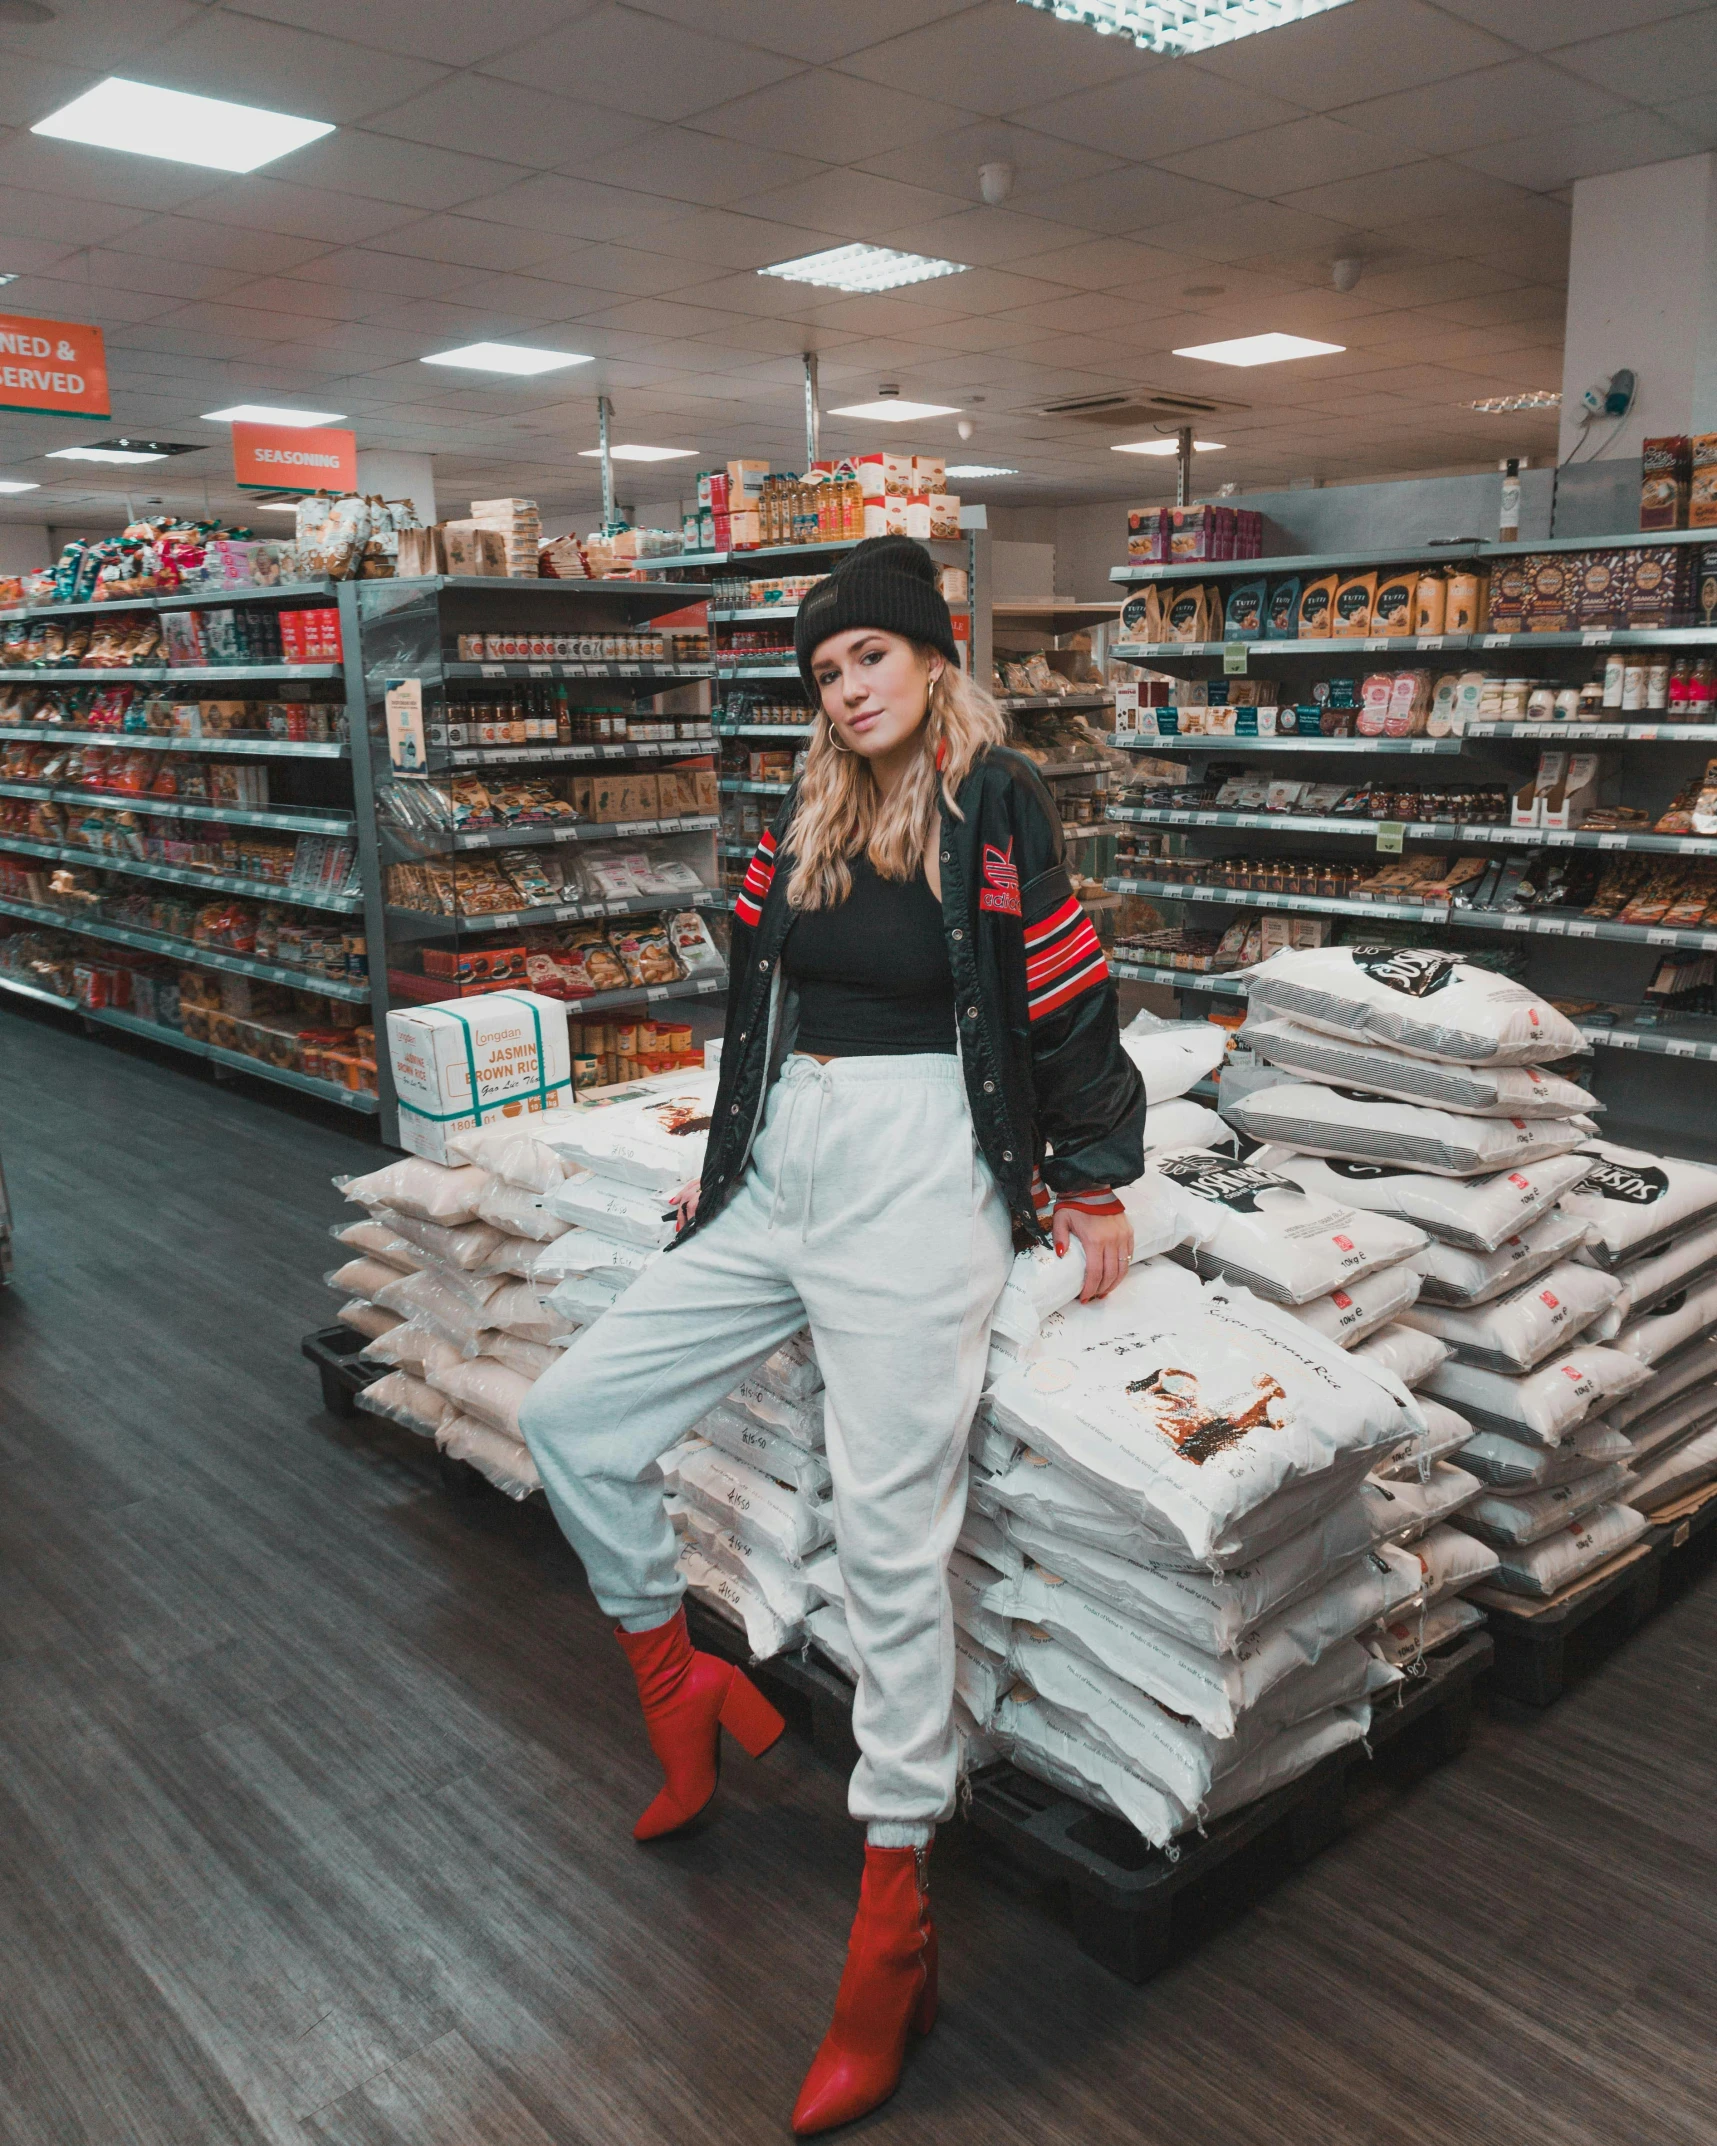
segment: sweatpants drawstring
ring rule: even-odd
[[[816,1097],[810,1143],[805,1159],[805,1190],[801,1221],[801,1242],[807,1241],[813,1218],[816,1161],[820,1137],[824,1100],[833,1088],[832,1069],[808,1057],[794,1057],[788,1073],[792,1085],[791,1108],[782,1143],[782,1159],[771,1200],[768,1227],[773,1232],[780,1215],[787,1160],[796,1154],[795,1139],[800,1102],[807,1083],[813,1084]]]

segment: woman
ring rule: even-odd
[[[630,1660],[666,1784],[635,1830],[645,1840],[688,1824],[714,1795],[719,1724],[757,1756],[781,1733],[781,1718],[737,1669],[690,1647],[656,1459],[807,1317],[826,1384],[826,1438],[846,1614],[859,1664],[850,1811],[868,1826],[864,1880],[834,2017],[793,2112],[801,2135],[853,2120],[894,2091],[910,2031],[927,2032],[936,2014],[936,1944],[925,1887],[930,1838],[954,1805],[953,1642],[945,1566],[965,1512],[965,1444],[980,1392],[991,1321],[1016,1246],[1044,1240],[1037,1167],[1055,1195],[1053,1243],[1083,1245],[1088,1298],[1113,1288],[1131,1260],[1131,1230],[1112,1189],[1142,1172],[1143,1087],[1118,1041],[1115,988],[1063,864],[1059,814],[1027,761],[1002,749],[1002,717],[959,668],[949,612],[927,551],[902,537],[865,542],[798,609],[795,649],[819,711],[803,777],[751,861],[737,902],[722,1070],[701,1182],[683,1192],[673,1256],[656,1262],[536,1386],[520,1416],[550,1499]]]

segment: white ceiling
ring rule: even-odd
[[[596,504],[594,396],[614,398],[620,437],[697,449],[682,472],[744,453],[791,467],[803,458],[801,352],[819,352],[825,406],[872,397],[880,381],[967,410],[978,433],[963,447],[949,418],[888,442],[1020,465],[1023,479],[965,491],[1013,502],[1167,496],[1173,465],[1114,456],[1107,433],[1029,414],[1044,400],[1143,388],[1199,391],[1250,406],[1199,428],[1229,444],[1198,475],[1251,487],[1463,466],[1554,447],[1554,417],[1486,419],[1461,406],[1483,395],[1559,385],[1570,190],[1575,178],[1717,148],[1717,0],[1364,0],[1190,60],[1167,61],[1004,0],[226,0],[54,0],[58,19],[36,28],[0,20],[0,269],[19,272],[0,308],[101,324],[107,336],[116,430],[209,443],[206,453],[141,471],[60,473],[42,452],[93,436],[78,422],[0,414],[0,474],[45,484],[0,506],[7,520],[74,522],[125,496],[236,512],[224,432],[197,414],[242,399],[346,411],[363,445],[434,453],[443,512],[474,496],[536,495],[553,525],[587,524]],[[338,131],[257,173],[235,177],[32,137],[29,126],[110,72],[334,121]],[[972,263],[971,272],[879,297],[848,297],[757,277],[762,265],[859,238]],[[423,353],[479,339],[517,339],[594,353],[597,366],[498,384],[421,365]],[[1241,373],[1172,357],[1173,347],[1270,328],[1345,344],[1343,355]],[[980,204],[977,166],[1001,157],[1018,171],[1005,207]],[[827,420],[826,451],[878,444],[876,428]],[[671,498],[676,480],[658,473],[622,483],[622,498]],[[1350,295],[1331,288],[1330,261],[1351,253],[1368,264]]]

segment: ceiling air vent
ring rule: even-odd
[[[1032,414],[1116,430],[1220,415],[1249,409],[1248,404],[1168,391],[1137,390],[1059,400],[1037,406]]]

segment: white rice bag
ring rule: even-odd
[[[718,1404],[699,1423],[698,1430],[712,1445],[764,1472],[788,1488],[823,1494],[831,1490],[832,1478],[828,1464],[821,1453],[756,1420],[750,1413]]]
[[[1548,1446],[1558,1445],[1588,1416],[1638,1388],[1651,1375],[1644,1365],[1624,1352],[1594,1344],[1582,1344],[1526,1375],[1513,1376],[1450,1361],[1437,1368],[1427,1383],[1432,1394],[1464,1413],[1479,1429],[1498,1431],[1516,1440]]]
[[[1644,1533],[1648,1524],[1644,1514],[1627,1504],[1608,1504],[1529,1545],[1510,1545],[1499,1549],[1499,1568],[1494,1585],[1507,1592],[1546,1600],[1627,1549]]]
[[[1531,1066],[1442,1062],[1409,1055],[1376,1043],[1361,1043],[1278,1019],[1260,1019],[1253,1015],[1241,1029],[1241,1041],[1267,1062],[1304,1077],[1405,1102],[1471,1115],[1519,1119],[1562,1118],[1599,1107],[1594,1096],[1571,1081]]]
[[[1627,1398],[1618,1402],[1607,1411],[1607,1420],[1618,1430],[1627,1431],[1674,1396],[1717,1379],[1717,1337],[1691,1344],[1657,1361],[1647,1382]]]
[[[1653,1310],[1633,1320],[1616,1335],[1613,1346],[1652,1366],[1710,1331],[1717,1322],[1717,1278],[1712,1278],[1658,1303]]]
[[[1002,1700],[991,1727],[1015,1767],[1131,1823],[1151,1846],[1163,1846],[1192,1822],[1190,1812],[1141,1771],[1124,1760],[1106,1737],[1100,1737],[1081,1719],[1028,1694],[1023,1687]]]
[[[951,1554],[946,1574],[954,1623],[995,1656],[1006,1657],[1009,1644],[1009,1623],[982,1605],[983,1592],[1005,1575],[987,1563],[957,1548]]]
[[[410,1155],[379,1170],[355,1178],[334,1180],[348,1200],[374,1210],[379,1208],[452,1227],[476,1218],[479,1200],[488,1183],[488,1171],[472,1166],[445,1166]]]
[[[1421,1278],[1411,1259],[1377,1271],[1360,1281],[1338,1289],[1307,1304],[1292,1307],[1294,1316],[1343,1349],[1350,1349],[1416,1303],[1420,1293]]]
[[[677,1563],[692,1596],[744,1631],[751,1654],[757,1660],[767,1660],[803,1642],[804,1625],[782,1619],[749,1575],[739,1576],[711,1562],[692,1540],[682,1542]]]
[[[1455,1411],[1420,1394],[1416,1398],[1427,1428],[1371,1471],[1373,1479],[1391,1481],[1412,1476],[1423,1480],[1436,1462],[1458,1457],[1473,1435],[1471,1425]]]
[[[418,1247],[402,1236],[384,1221],[368,1216],[336,1228],[330,1234],[353,1254],[366,1255],[378,1259],[402,1272],[418,1270],[427,1262],[425,1256]]]
[[[1717,1223],[1710,1223],[1677,1236],[1662,1249],[1612,1269],[1626,1289],[1630,1314],[1642,1314],[1704,1277],[1717,1266]]]
[[[826,1395],[821,1387],[796,1398],[788,1398],[754,1375],[746,1375],[725,1398],[723,1406],[809,1449],[820,1451],[824,1447]]]
[[[1362,1740],[1370,1730],[1372,1711],[1368,1702],[1339,1707],[1280,1730],[1247,1754],[1215,1783],[1203,1814],[1208,1822],[1240,1809],[1307,1773],[1336,1752]]]
[[[776,1348],[751,1374],[760,1384],[787,1400],[803,1400],[822,1389],[824,1382],[810,1333],[806,1326]]]
[[[858,1658],[844,1614],[837,1604],[830,1602],[810,1611],[805,1620],[806,1633],[813,1646],[840,1673],[855,1684],[860,1674]]]
[[[456,1363],[440,1363],[427,1373],[430,1385],[450,1399],[460,1411],[523,1443],[517,1411],[530,1394],[532,1382],[493,1358],[481,1357],[473,1360],[461,1359]]]
[[[435,1434],[438,1447],[453,1458],[467,1461],[507,1496],[519,1502],[542,1487],[536,1465],[525,1444],[473,1418],[455,1412],[446,1417]]]
[[[671,1485],[685,1501],[709,1514],[718,1524],[796,1564],[834,1536],[829,1506],[809,1495],[785,1488],[757,1469],[723,1451],[707,1447],[688,1456],[676,1467]]]
[[[702,1508],[687,1506],[684,1517],[687,1538],[709,1563],[756,1588],[784,1624],[798,1625],[823,1596],[806,1569],[792,1564],[767,1547],[750,1541],[719,1523]],[[833,1550],[819,1555],[834,1556]]]
[[[1482,1253],[1434,1240],[1412,1257],[1424,1280],[1422,1302],[1470,1306],[1485,1303],[1526,1283],[1534,1276],[1574,1256],[1588,1242],[1590,1226],[1556,1208],[1530,1227],[1507,1238],[1494,1252]]]
[[[544,1125],[539,1135],[564,1157],[588,1169],[656,1193],[670,1193],[701,1175],[718,1080],[717,1072],[692,1069],[665,1076],[646,1093],[599,1104],[583,1104],[558,1116],[566,1122]]]
[[[1676,1501],[1717,1478],[1717,1429],[1707,1429],[1687,1442],[1682,1443],[1640,1473],[1628,1496],[1637,1508],[1648,1512]]]
[[[1417,1392],[1450,1354],[1449,1346],[1433,1335],[1401,1322],[1391,1322],[1354,1347],[1354,1358],[1396,1378],[1411,1391]]]
[[[563,1157],[528,1128],[532,1119],[502,1116],[450,1136],[447,1149],[457,1163],[476,1165],[506,1184],[537,1194],[547,1193],[565,1177],[568,1167]]]
[[[1380,1162],[1415,1171],[1448,1176],[1486,1175],[1571,1151],[1591,1132],[1591,1121],[1572,1117],[1527,1119],[1470,1116],[1288,1078],[1223,1100],[1222,1116],[1251,1140],[1284,1144],[1317,1156]]]
[[[1236,1137],[1216,1111],[1189,1098],[1179,1098],[1148,1107],[1143,1137],[1144,1151],[1175,1147],[1210,1147],[1233,1150]]]
[[[438,1269],[427,1269],[419,1273],[400,1277],[379,1291],[377,1300],[387,1309],[428,1328],[442,1339],[463,1347],[492,1323],[485,1313],[485,1302],[507,1285],[502,1280],[462,1277],[463,1286],[456,1287],[449,1276]]]
[[[569,1225],[550,1210],[545,1195],[494,1179],[479,1204],[479,1218],[511,1238],[522,1238],[538,1244],[552,1241],[564,1233]]]
[[[1485,1625],[1485,1613],[1475,1604],[1457,1596],[1443,1600],[1420,1616],[1412,1613],[1380,1625],[1369,1637],[1370,1644],[1381,1659],[1398,1667],[1411,1667],[1420,1657]],[[1495,1574],[1497,1554],[1471,1537],[1466,1539],[1491,1560],[1486,1573]]]
[[[1620,1147],[1595,1140],[1587,1142],[1588,1172],[1563,1196],[1564,1209],[1593,1225],[1592,1256],[1608,1268],[1643,1257],[1683,1231],[1717,1220],[1717,1169],[1686,1160]]]
[[[547,1196],[548,1209],[559,1219],[631,1245],[655,1250],[671,1242],[676,1232],[676,1222],[663,1194],[585,1171],[565,1181]]]
[[[1483,1491],[1481,1483],[1462,1468],[1441,1461],[1431,1466],[1424,1477],[1368,1478],[1361,1490],[1378,1542],[1402,1545],[1411,1543],[1432,1528],[1446,1522]]]
[[[985,1646],[966,1629],[956,1623],[953,1634],[954,1652],[954,1692],[980,1726],[985,1727],[993,1720],[999,1701],[1015,1680],[1004,1653],[996,1652]]]
[[[404,1371],[396,1370],[360,1389],[354,1397],[358,1407],[393,1421],[422,1435],[433,1436],[451,1410],[448,1401],[428,1384]]]
[[[1324,1032],[1382,1044],[1413,1056],[1472,1065],[1525,1065],[1589,1053],[1590,1045],[1571,1021],[1521,983],[1434,949],[1409,950],[1378,946],[1351,946],[1282,950],[1249,972],[1249,1009]]]
[[[372,1255],[363,1255],[346,1260],[340,1267],[324,1273],[323,1280],[326,1286],[346,1296],[354,1296],[373,1301],[390,1285],[415,1270],[396,1266]]]
[[[1458,1527],[1438,1524],[1411,1545],[1421,1569],[1424,1606],[1427,1612],[1452,1596],[1493,1576],[1500,1560],[1492,1547]]]
[[[1272,1144],[1250,1157],[1253,1165],[1291,1178],[1309,1192],[1377,1214],[1394,1216],[1446,1242],[1489,1254],[1543,1217],[1587,1169],[1586,1157],[1578,1151],[1484,1177],[1458,1179],[1411,1171],[1379,1163],[1302,1156]]]
[[[1708,1386],[1694,1389],[1669,1401],[1633,1427],[1628,1435],[1634,1450],[1636,1468],[1655,1465],[1666,1454],[1703,1430],[1717,1414],[1717,1391]]]
[[[1415,1228],[1307,1192],[1288,1177],[1201,1149],[1151,1155],[1146,1166],[1165,1182],[1192,1244],[1191,1261],[1200,1273],[1220,1275],[1278,1303],[1303,1304],[1404,1259],[1423,1244],[1423,1234]]]
[[[1121,1032],[1121,1045],[1143,1076],[1147,1104],[1154,1105],[1180,1097],[1223,1063],[1228,1043],[1227,1029],[1204,1020],[1167,1020],[1142,1010]]]
[[[1531,1490],[1552,1487],[1588,1474],[1596,1467],[1633,1458],[1634,1446],[1632,1440],[1601,1419],[1582,1424],[1560,1445],[1550,1447],[1528,1444],[1491,1431],[1476,1433],[1459,1453],[1460,1465],[1487,1485],[1509,1490]]]
[[[1471,1501],[1461,1515],[1461,1525],[1497,1546],[1533,1544],[1623,1493],[1632,1479],[1626,1463],[1600,1464],[1556,1486],[1527,1490],[1486,1490]]]
[[[992,1323],[992,1334],[1014,1344],[1016,1352],[1036,1341],[1052,1314],[1077,1300],[1085,1280],[1084,1248],[1075,1237],[1061,1256],[1050,1246],[1033,1246],[1016,1253]],[[1185,1203],[1173,1197],[1161,1180],[1148,1173],[1117,1191],[1134,1233],[1133,1264],[1160,1257],[1178,1245],[1194,1241],[1193,1225],[1203,1223],[1207,1235],[1215,1222],[1203,1216],[1186,1214]]]
[[[385,1363],[410,1373],[418,1379],[427,1379],[430,1370],[438,1365],[458,1361],[461,1355],[457,1347],[415,1320],[399,1320],[390,1330],[368,1344],[361,1353],[366,1361]]]
[[[1459,1361],[1505,1372],[1527,1372],[1594,1322],[1622,1294],[1619,1282],[1595,1269],[1567,1261],[1503,1297],[1480,1306],[1458,1307],[1420,1304],[1405,1314],[1406,1323],[1446,1341]]]
[[[378,1219],[385,1219],[400,1235],[417,1246],[432,1262],[456,1275],[482,1270],[504,1241],[500,1230],[479,1218],[453,1225],[430,1221],[407,1213],[377,1209]],[[489,1193],[487,1180],[478,1202]]]

